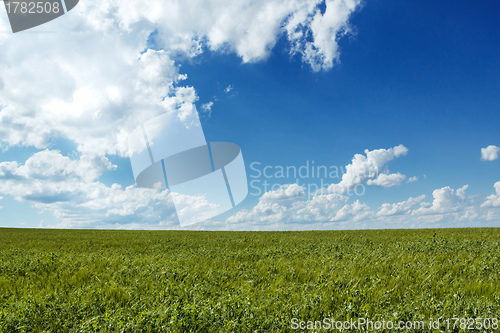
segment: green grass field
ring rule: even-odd
[[[500,315],[500,229],[381,230],[371,231],[259,232],[119,231],[0,229],[0,332],[230,332],[292,332],[291,319],[308,320],[367,318],[374,320],[410,321],[453,317],[498,319]],[[449,332],[469,331],[456,327]],[[496,331],[492,327],[483,332]]]

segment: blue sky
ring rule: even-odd
[[[329,46],[316,42],[315,25],[306,19],[302,24],[309,34],[297,45],[286,31],[279,30],[267,37],[268,46],[259,50],[259,34],[253,19],[266,6],[258,1],[253,8],[236,7],[235,21],[241,15],[242,34],[220,36],[212,31],[223,28],[227,18],[220,9],[180,14],[215,18],[207,27],[182,27],[181,31],[149,18],[132,18],[90,5],[81,8],[75,23],[66,17],[47,24],[59,36],[9,34],[1,37],[8,55],[0,66],[10,70],[3,75],[0,71],[0,140],[5,151],[1,152],[0,185],[0,226],[26,227],[141,228],[179,228],[172,205],[162,202],[169,193],[144,194],[137,189],[124,190],[135,183],[128,157],[120,148],[121,138],[136,120],[154,116],[138,109],[147,107],[142,100],[124,96],[116,106],[112,94],[99,98],[105,102],[83,106],[76,119],[66,119],[62,124],[47,119],[40,125],[31,125],[25,118],[35,117],[60,101],[74,100],[66,108],[80,108],[75,93],[82,87],[108,87],[116,83],[123,96],[130,92],[121,73],[128,68],[130,85],[140,86],[143,74],[129,58],[104,74],[98,69],[106,64],[98,53],[109,54],[121,60],[125,54],[138,58],[149,48],[170,60],[151,64],[156,74],[146,77],[154,94],[176,96],[178,102],[196,105],[207,141],[225,141],[237,143],[241,147],[250,182],[256,178],[252,167],[300,166],[313,163],[345,170],[356,155],[375,150],[374,161],[384,152],[402,145],[408,151],[388,159],[379,172],[394,176],[386,186],[377,185],[377,174],[349,183],[363,187],[363,195],[353,195],[337,190],[329,194],[310,193],[307,185],[321,182],[318,178],[301,179],[298,186],[292,177],[267,179],[270,183],[284,185],[263,196],[249,195],[241,205],[222,215],[190,227],[195,229],[244,230],[484,226],[500,226],[500,182],[499,148],[500,101],[498,16],[500,8],[493,0],[473,4],[396,1],[352,1],[346,20],[329,28],[336,53],[331,66],[318,71],[316,66],[328,64],[328,56],[321,61],[308,58],[305,45],[312,42],[321,56],[322,46],[328,55]],[[27,78],[17,74],[41,59],[28,58],[17,63],[8,59],[30,49],[20,44],[32,41],[50,55],[49,45],[59,45],[79,32],[82,26],[88,29],[77,37],[92,50],[88,60],[77,59],[82,52],[76,44],[62,53],[72,56],[62,68],[75,67],[54,80],[54,96],[45,92],[46,106],[28,94],[31,103],[22,104],[8,84],[15,79],[14,88],[26,83]],[[37,152],[58,151],[65,166],[57,170],[46,164],[33,164],[53,171],[41,175],[23,171],[21,166]],[[87,179],[77,171],[78,184],[89,190],[75,193],[62,187],[54,177],[81,168],[96,168],[96,177]],[[334,1],[311,6],[315,11],[304,10],[306,17],[345,18],[341,15],[326,16],[325,9],[345,11]],[[100,130],[84,130],[80,139],[72,135],[84,127],[92,128],[96,118],[120,130],[103,139]],[[109,206],[96,204],[91,194],[97,182],[107,196],[125,197],[117,201],[106,197]],[[102,27],[87,17],[96,12],[105,17],[118,17],[116,27]],[[271,27],[286,25],[292,15],[299,16],[301,10],[264,22]],[[194,31],[186,45],[177,46],[176,33],[183,37],[190,28]],[[110,36],[117,38],[116,47],[102,48],[101,42]],[[106,75],[105,79],[81,74],[83,62],[93,73]],[[42,189],[35,197],[23,194],[31,185]],[[181,87],[189,87],[196,97],[186,97],[178,92]],[[490,157],[482,159],[482,149],[489,147]],[[339,179],[324,179],[327,185],[341,183]],[[5,164],[17,160],[15,172]],[[66,81],[65,75],[70,75],[68,87],[57,88]],[[17,126],[11,126],[18,114],[23,115]],[[35,79],[33,89],[45,82]],[[174,79],[177,74],[188,75],[185,79]],[[257,45],[255,50],[241,45]],[[91,116],[102,109],[99,118]],[[151,88],[142,85],[141,93]],[[170,84],[162,78],[171,76]],[[49,161],[56,155],[42,157]]]

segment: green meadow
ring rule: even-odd
[[[360,318],[398,322],[453,318],[489,319],[498,321],[500,317],[500,229],[377,230],[366,231],[255,232],[133,231],[0,229],[0,332],[295,332],[291,321],[320,321],[326,318],[345,321]],[[470,332],[458,326],[441,329],[446,332]],[[491,332],[496,330],[491,327],[477,331]],[[428,332],[427,328],[407,332]]]

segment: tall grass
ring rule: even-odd
[[[366,318],[373,320],[407,321],[459,317],[500,318],[500,229],[384,230],[366,231],[261,232],[116,231],[0,229],[0,332],[255,332],[291,332],[291,318],[303,320]]]

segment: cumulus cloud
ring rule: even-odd
[[[266,224],[279,223],[284,225],[298,223],[304,223],[327,222],[336,220],[338,212],[345,204],[348,198],[338,194],[316,195],[312,199],[303,201],[283,201],[280,193],[275,193],[280,190],[267,192],[251,210],[241,210],[234,215],[228,218],[226,222],[230,224],[240,223],[249,224]]]
[[[494,184],[495,191],[496,193],[491,195],[487,197],[486,201],[480,206],[483,207],[500,207],[500,181]]]
[[[349,17],[360,5],[362,1],[356,0],[345,0],[341,1],[327,0],[325,3],[326,7],[325,12],[321,13],[319,9],[316,8],[305,11],[299,11],[292,14],[291,18],[285,26],[287,33],[292,45],[291,54],[301,54],[304,62],[310,65],[314,71],[327,70],[332,68],[339,59],[339,47],[336,41],[338,37],[352,32],[349,22]]]
[[[417,181],[418,181],[418,177],[417,176],[414,176],[410,177],[407,181],[407,183],[411,183]]]
[[[272,201],[294,200],[305,197],[305,191],[303,187],[297,184],[286,184],[281,186],[276,190],[264,193],[261,198],[262,201]]]
[[[284,227],[296,224],[305,224],[325,223],[348,221],[360,221],[368,218],[374,214],[367,205],[358,200],[348,205],[349,197],[337,193],[321,194],[314,195],[311,199],[305,200],[305,188],[296,184],[286,184],[277,189],[267,192],[259,198],[259,202],[250,210],[242,210],[227,219],[227,223],[233,224],[237,223],[254,224],[269,224],[278,223]]]
[[[311,199],[303,200],[305,196],[298,196],[294,202],[288,195],[284,201],[282,195],[282,189],[266,192],[260,199],[258,203],[250,210],[242,210],[227,219],[226,222],[234,228],[237,224],[248,226],[259,225],[265,228],[266,227],[285,229],[307,229],[314,225],[317,228],[327,225],[334,228],[340,226],[352,226],[364,221],[373,221],[376,215],[367,204],[357,200],[349,204],[350,197],[335,193],[325,194],[315,194]],[[292,186],[293,184],[284,186]]]
[[[194,87],[183,86],[186,75],[180,72],[177,60],[196,56],[208,49],[218,52],[234,52],[245,62],[250,63],[267,59],[278,39],[283,38],[289,42],[291,53],[299,55],[314,71],[330,69],[339,57],[338,40],[349,31],[349,17],[359,6],[359,1],[327,1],[325,13],[321,13],[318,2],[301,0],[282,1],[271,0],[219,2],[198,0],[186,2],[166,1],[127,2],[115,0],[80,2],[75,10],[43,26],[43,30],[57,32],[48,34],[0,34],[2,57],[0,63],[0,148],[28,146],[42,150],[20,165],[15,162],[2,163],[0,192],[30,202],[41,209],[49,210],[68,223],[88,223],[102,219],[136,216],[138,222],[170,220],[171,213],[159,208],[167,193],[149,192],[132,187],[106,186],[98,181],[99,175],[115,168],[106,157],[111,155],[128,156],[128,135],[138,125],[164,112],[175,110],[182,120],[196,112],[194,104],[198,98]],[[53,138],[63,138],[76,144],[80,158],[74,160],[55,151],[46,150]],[[9,31],[7,18],[4,14],[0,19],[0,30]],[[224,92],[231,91],[231,84]],[[211,103],[204,106],[210,110]]]
[[[256,226],[272,230],[342,229],[397,228],[426,228],[439,226],[456,227],[490,226],[494,223],[500,221],[500,211],[494,207],[500,207],[500,182],[496,182],[495,186],[496,194],[490,195],[481,206],[476,203],[473,196],[466,196],[467,185],[457,189],[453,189],[447,186],[433,191],[433,202],[425,202],[426,196],[422,195],[395,203],[384,203],[376,209],[372,209],[360,199],[356,199],[351,204],[352,197],[336,193],[324,194],[316,193],[310,200],[301,195],[294,200],[280,200],[283,189],[267,192],[252,209],[241,211],[226,220],[229,230],[249,230]]]
[[[327,192],[344,193],[365,182],[369,185],[376,185],[386,187],[398,185],[405,179],[405,176],[399,173],[395,174],[387,174],[383,172],[387,164],[395,158],[406,155],[408,150],[403,144],[395,147],[387,149],[365,150],[365,155],[357,154],[353,157],[351,164],[346,166],[346,171],[343,175],[340,183],[328,185]]]
[[[214,103],[215,102],[211,101],[210,102],[202,104],[202,106],[201,107],[204,112],[208,114],[209,118],[211,115],[212,107]]]
[[[290,26],[312,32],[313,38],[303,37],[310,43],[318,39],[314,47],[295,47],[294,52],[300,53],[313,68],[329,69],[338,52],[327,51],[341,36],[338,32],[348,26],[348,17],[359,5],[354,1],[327,1],[325,14],[321,14],[316,2],[299,0],[283,2],[279,1],[236,1],[225,3],[199,1],[191,2],[147,2],[135,3],[110,0],[103,2],[82,2],[75,11],[43,26],[47,29],[66,33],[13,35],[1,34],[2,51],[0,95],[0,134],[5,144],[34,146],[38,148],[45,148],[50,137],[64,136],[82,146],[92,147],[110,154],[119,153],[126,156],[126,135],[140,122],[151,118],[177,103],[192,102],[176,94],[175,85],[184,78],[174,61],[179,55],[191,57],[200,54],[206,46],[215,51],[235,51],[246,63],[266,59],[277,40],[284,34],[294,46],[300,38],[289,36]],[[145,50],[149,44],[155,45],[156,50]],[[2,17],[2,26],[6,25],[6,18]]]
[[[378,177],[374,179],[370,179],[367,181],[367,185],[373,185],[380,186],[385,188],[389,188],[391,187],[400,185],[406,178],[406,176],[400,173],[396,173],[390,174],[383,173],[379,175],[378,176]]]
[[[63,137],[76,143],[80,151],[99,154],[119,154],[126,157],[128,133],[140,123],[167,110],[172,110],[175,106],[193,102],[195,95],[185,93],[185,88],[174,88],[174,83],[178,81],[177,67],[165,52],[150,50],[143,54],[132,64],[130,59],[125,59],[127,51],[123,45],[116,45],[117,52],[113,50],[113,42],[103,48],[108,57],[89,54],[91,49],[100,49],[92,42],[78,41],[63,41],[48,39],[48,48],[53,47],[56,53],[47,52],[33,53],[21,47],[20,53],[28,53],[18,57],[18,65],[1,63],[6,66],[1,76],[4,82],[8,82],[0,91],[0,133],[4,145],[12,146],[16,145],[33,146],[37,148],[46,148],[50,139],[56,137]],[[79,49],[78,42],[90,45],[79,54],[69,52],[64,48]],[[43,42],[34,40],[35,47]],[[124,51],[121,57],[115,53]]]
[[[211,111],[211,109],[214,103],[212,102],[214,101],[209,101],[211,102],[205,103],[202,105],[202,109],[207,112],[210,111]]]
[[[345,167],[345,171],[340,183],[331,185],[308,195],[308,200],[304,200],[306,197],[305,188],[297,184],[282,185],[277,189],[265,193],[259,198],[259,202],[250,210],[242,210],[226,220],[230,223],[275,223],[279,222],[286,223],[307,223],[352,221],[357,222],[371,218],[375,215],[368,205],[357,200],[350,204],[348,202],[350,197],[344,194],[357,185],[364,184],[381,186],[387,188],[400,184],[406,177],[399,173],[392,174],[379,172],[385,168],[388,162],[402,155],[406,155],[408,150],[405,146],[400,145],[389,149],[365,150],[365,155],[356,154],[349,165]]]
[[[295,184],[287,184],[263,194],[253,208],[240,211],[226,220],[230,230],[241,229],[248,230],[255,226],[272,230],[281,229],[303,230],[307,229],[382,228],[399,228],[416,227],[421,228],[441,226],[456,227],[484,226],[500,220],[500,211],[488,208],[500,207],[500,181],[494,185],[496,193],[489,196],[483,204],[478,203],[475,196],[467,196],[468,184],[456,189],[448,186],[436,189],[432,193],[432,202],[427,202],[424,194],[396,203],[384,203],[374,210],[359,197],[354,202],[352,197],[340,191],[336,192],[319,190],[313,193],[306,193],[306,187]],[[407,153],[407,148],[401,145],[388,149],[366,150],[364,155],[356,154],[351,164],[346,167],[346,172],[340,183],[352,185],[366,182],[367,184],[388,187],[401,184],[405,177],[399,173],[376,173],[382,168],[386,168],[386,164],[393,159]],[[334,188],[340,184],[333,184]]]
[[[319,222],[338,221],[343,219],[343,214],[338,212],[345,206],[349,199],[349,197],[342,195],[333,193],[331,194],[320,194],[314,195],[310,200],[294,202],[291,206],[290,213],[292,215],[290,220],[297,222],[312,222],[316,221]]]
[[[232,91],[233,90],[233,86],[232,85],[228,85],[224,90],[225,93],[228,93]]]
[[[354,203],[345,205],[337,212],[335,216],[331,221],[347,221],[358,222],[365,219],[372,217],[373,213],[367,204],[363,203],[358,200],[357,199]]]
[[[378,216],[388,216],[399,215],[410,214],[415,208],[421,204],[426,197],[424,194],[415,198],[411,197],[407,200],[393,204],[385,203],[381,205],[377,213]]]
[[[433,200],[432,204],[427,204],[421,207],[415,211],[415,214],[420,215],[439,214],[443,214],[456,212],[462,210],[470,205],[470,201],[466,198],[465,192],[469,185],[465,185],[457,190],[451,188],[447,186],[433,191]]]
[[[281,222],[286,220],[290,215],[289,207],[291,203],[296,202],[295,200],[305,197],[305,190],[302,186],[295,184],[285,184],[274,190],[264,193],[259,199],[258,204],[254,206],[251,210],[241,210],[234,215],[228,218],[226,222],[231,224],[240,223],[246,223],[250,221],[253,223],[257,223]]]
[[[168,190],[163,192],[137,188],[133,186],[125,188],[117,184],[108,187],[96,180],[102,173],[115,167],[103,155],[98,162],[95,156],[90,161],[87,155],[81,155],[79,159],[71,159],[62,155],[57,151],[44,150],[33,155],[22,166],[15,162],[0,162],[0,192],[11,196],[20,201],[28,201],[42,211],[51,211],[61,222],[61,226],[71,227],[94,226],[101,224],[111,223],[123,224],[130,223],[136,219],[146,219],[151,224],[175,225],[177,220],[173,206],[168,198]]]
[[[489,145],[488,147],[484,148],[481,149],[481,160],[486,161],[493,161],[499,158],[500,156],[500,147],[498,147],[494,145]]]
[[[485,219],[488,221],[500,221],[500,180],[494,184],[495,193],[488,196],[484,202],[480,206],[485,212]]]
[[[399,185],[407,178],[400,173],[388,174],[387,165],[393,159],[407,154],[408,150],[405,146],[401,145],[387,149],[365,150],[365,155],[357,154],[353,157],[351,164],[347,165],[340,183],[330,185],[313,193],[306,195],[304,186],[296,184],[283,185],[276,189],[265,193],[259,198],[259,202],[251,210],[242,210],[226,220],[229,224],[244,223],[250,224],[281,223],[281,228],[291,224],[337,223],[341,222],[356,223],[375,219],[379,216],[402,214],[409,211],[415,206],[415,202],[420,203],[426,196],[422,196],[416,199],[411,198],[406,202],[391,205],[385,203],[376,214],[367,204],[359,200],[349,203],[350,199],[346,192],[361,184],[380,186],[386,188]]]

